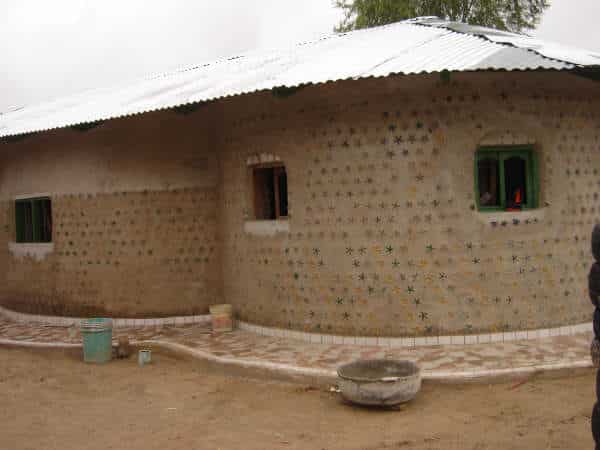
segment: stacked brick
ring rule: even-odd
[[[595,367],[600,367],[600,225],[595,225],[592,235],[592,250],[595,261],[591,268],[588,280],[590,300],[595,307],[593,323],[594,335],[591,346],[591,356]],[[592,432],[595,442],[595,446],[596,450],[600,450],[600,371],[598,371],[596,378],[596,402],[593,409],[591,425],[592,425]]]

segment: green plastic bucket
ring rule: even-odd
[[[83,350],[84,362],[93,363],[105,363],[111,360],[112,356],[112,319],[106,318],[92,318],[81,321],[81,331],[83,339]]]

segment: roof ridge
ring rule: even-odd
[[[414,20],[413,24],[433,28],[442,28],[454,33],[471,36],[482,39],[493,44],[513,48],[527,52],[530,52],[550,61],[558,62],[578,67],[582,67],[582,65],[562,59],[549,57],[532,48],[525,48],[518,46],[513,43],[504,41],[494,41],[485,34],[483,33],[464,31],[448,26],[455,23],[463,24],[490,30],[500,34],[514,35],[516,37],[523,37],[532,39],[536,38],[523,33],[516,33],[511,31],[499,30],[484,26],[466,24],[462,22],[450,21],[442,19],[436,16],[425,16],[424,19],[428,19],[435,18],[439,19],[442,23],[436,24],[421,22],[417,22],[416,20],[421,18],[408,19],[405,23]]]

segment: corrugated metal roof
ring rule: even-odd
[[[417,23],[423,25],[437,27],[452,30],[458,32],[481,36],[494,43],[510,45],[520,49],[533,51],[544,57],[567,62],[581,66],[593,66],[600,65],[600,54],[586,50],[567,46],[556,43],[540,40],[527,35],[519,34],[456,22],[450,22],[442,20],[436,17],[425,17],[410,20],[406,22]]]
[[[333,35],[311,42],[304,43],[287,50],[250,52],[233,58],[225,58],[209,63],[109,88],[98,89],[28,107],[15,109],[0,115],[0,137],[41,131],[114,118],[280,87],[295,87],[301,85],[370,77],[383,77],[393,74],[414,74],[446,71],[513,70],[567,70],[600,65],[600,54],[543,42],[531,37],[427,17],[354,32]]]

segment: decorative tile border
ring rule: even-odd
[[[422,371],[422,377],[424,380],[444,382],[455,382],[462,383],[470,381],[490,381],[494,379],[508,379],[526,376],[541,372],[560,371],[592,368],[593,364],[591,360],[585,359],[575,361],[541,364],[526,366],[497,369],[476,369],[464,371],[444,371],[438,370]]]
[[[594,331],[592,322],[553,328],[521,331],[517,331],[472,335],[413,337],[374,337],[344,336],[303,332],[292,330],[259,326],[241,321],[236,321],[239,329],[265,336],[288,338],[314,343],[372,346],[395,348],[402,347],[417,347],[439,345],[465,345],[540,339],[555,336],[569,336]]]
[[[255,325],[241,321],[236,321],[239,329],[265,336],[288,338],[311,343],[385,347],[389,348],[430,346],[439,345],[464,345],[540,339],[556,336],[569,336],[593,331],[593,326],[591,322],[554,328],[471,335],[412,337],[374,337],[346,336],[312,333]],[[185,316],[137,319],[117,318],[113,319],[113,328],[141,328],[151,326],[178,326],[192,324],[209,324],[211,320],[210,315],[196,315],[194,316]],[[0,314],[15,322],[28,323],[37,323],[46,325],[67,327],[78,326],[84,318],[36,315],[17,312],[0,306]]]
[[[161,340],[131,341],[133,346],[154,346],[180,354],[188,355],[197,359],[209,361],[227,366],[232,366],[247,369],[258,369],[262,375],[266,372],[269,376],[277,374],[286,376],[290,379],[305,383],[315,383],[319,385],[335,385],[338,380],[336,371],[331,369],[304,367],[290,364],[223,356],[217,355],[208,351],[178,343]],[[573,361],[559,361],[552,363],[495,369],[476,369],[463,371],[425,370],[421,372],[422,379],[433,382],[452,383],[458,383],[482,381],[490,381],[496,379],[508,379],[530,375],[535,373],[565,370],[584,369],[593,367],[591,360],[587,359]],[[0,346],[11,346],[15,347],[56,349],[65,348],[80,348],[82,344],[73,344],[58,342],[45,343],[0,339]]]
[[[134,319],[122,318],[117,318],[113,319],[113,328],[141,328],[151,326],[160,326],[169,325],[176,326],[192,324],[207,324],[211,322],[210,315],[196,315],[194,316],[184,316],[157,318]],[[0,314],[15,322],[28,323],[38,323],[53,326],[62,326],[64,327],[77,326],[86,318],[63,317],[57,316],[35,315],[17,312],[0,306]]]
[[[29,348],[47,348],[55,349],[78,348],[82,348],[82,343],[77,344],[60,342],[44,342],[26,341],[16,340],[10,339],[0,338],[0,346],[18,347]]]

